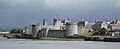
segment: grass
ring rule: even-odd
[[[85,39],[77,38],[65,38],[53,37],[42,37],[44,38],[40,38],[40,40],[54,40],[67,41],[83,41]]]
[[[93,32],[86,32],[85,33],[81,33],[79,34],[85,36],[89,36],[93,35]]]

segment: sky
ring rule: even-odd
[[[109,21],[119,19],[120,21],[120,0],[0,0],[0,26],[13,26],[22,27],[26,26],[30,24],[37,23],[42,23],[43,18],[44,19],[48,19],[50,24],[52,24],[54,16],[54,14],[57,14],[57,18],[61,18],[64,19],[69,18],[73,21],[76,21],[77,22],[81,20],[92,21],[92,22],[97,21]]]

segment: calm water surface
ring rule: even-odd
[[[118,42],[102,42],[88,41],[45,41],[37,40],[23,39],[10,39],[0,38],[0,49],[120,49],[120,43]]]

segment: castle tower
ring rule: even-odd
[[[47,20],[43,20],[43,25],[46,25],[44,26],[48,25],[48,20],[46,19]]]
[[[31,35],[31,26],[26,26],[25,29],[25,34]]]
[[[53,25],[56,26],[61,26],[61,19],[54,19],[54,21]]]
[[[39,30],[41,30],[41,25],[39,24],[32,24],[32,33],[33,37],[37,37],[36,36]]]
[[[73,36],[74,34],[78,34],[77,22],[67,22],[66,25],[66,36]]]

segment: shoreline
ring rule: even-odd
[[[45,37],[37,39],[40,40],[47,40],[60,41],[86,41],[84,39],[80,38],[66,38],[54,37]]]
[[[88,37],[86,38],[82,38],[78,37],[80,38],[76,37],[67,37],[69,38],[65,37],[47,37],[35,38],[30,38],[18,37],[20,38],[16,37],[0,37],[0,38],[13,39],[25,39],[38,40],[45,40],[58,41],[96,41],[109,42],[120,42],[120,38],[106,38],[102,39],[93,37],[95,38]]]

